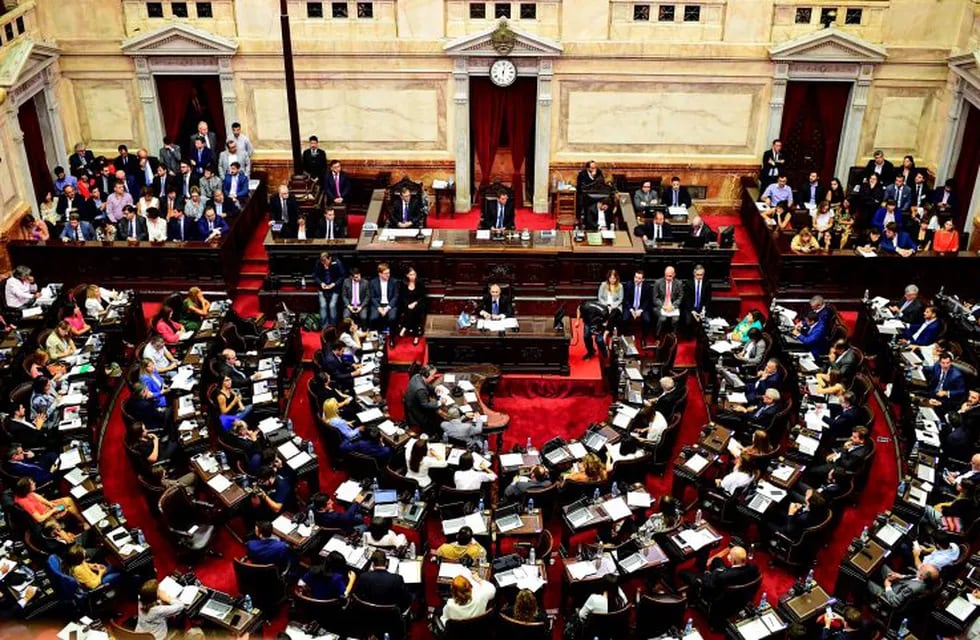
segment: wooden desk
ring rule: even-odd
[[[473,328],[461,330],[456,328],[456,316],[429,315],[425,331],[428,348],[429,363],[441,367],[451,368],[475,364],[493,364],[503,372],[535,373],[569,375],[568,357],[570,341],[569,320],[565,317],[563,334],[556,334],[552,328],[553,318],[531,316],[519,318],[520,329],[518,333],[508,332],[502,336],[496,333],[482,333]]]
[[[800,595],[781,600],[779,604],[779,610],[783,618],[791,623],[804,624],[815,619],[822,614],[830,597],[826,591],[818,584],[810,591]]]
[[[243,488],[235,482],[233,473],[229,470],[222,471],[217,473],[210,473],[203,468],[201,461],[201,456],[197,456],[191,459],[191,467],[193,471],[206,486],[209,495],[217,499],[223,508],[229,510],[234,510],[248,497]],[[222,475],[230,482],[229,486],[220,492],[215,491],[213,487],[206,483],[217,475]]]
[[[256,607],[250,612],[234,605],[225,616],[218,618],[207,614],[204,610],[207,600],[204,600],[197,616],[204,621],[220,628],[238,637],[254,631],[262,622],[262,611]],[[209,588],[209,598],[219,592]]]
[[[107,288],[170,292],[196,286],[209,290],[231,291],[237,285],[241,272],[241,262],[244,251],[258,224],[263,223],[267,206],[266,181],[262,175],[258,188],[251,194],[242,211],[229,220],[229,231],[217,242],[154,243],[146,242],[130,243],[123,241],[104,243],[95,241],[75,243],[63,242],[57,237],[45,242],[8,240],[7,247],[12,263],[30,266],[38,282],[62,282],[67,286],[95,282]]]
[[[664,546],[665,551],[679,564],[693,557],[699,553],[704,553],[717,547],[721,539],[720,535],[708,522],[704,521],[699,525],[694,525],[693,522],[685,524],[684,529],[693,529],[707,532],[715,538],[715,542],[704,547],[699,550],[695,550],[685,544],[679,536],[680,530],[675,531],[671,533],[663,538]]]
[[[669,563],[670,559],[657,542],[652,541],[640,549],[639,552],[644,558],[644,563],[631,571],[627,571],[617,559],[617,564],[619,571],[624,575],[628,575],[635,574],[661,567]]]
[[[710,423],[708,432],[702,434],[697,443],[706,449],[715,453],[720,454],[726,451],[728,443],[731,437],[732,430],[715,423]]]

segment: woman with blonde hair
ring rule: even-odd
[[[441,618],[443,628],[448,620],[465,620],[474,618],[486,612],[489,605],[496,594],[496,590],[493,584],[480,578],[473,573],[468,577],[459,575],[454,578],[451,584],[451,598],[444,607]]]
[[[819,250],[820,246],[809,227],[805,227],[791,240],[791,250],[800,252],[807,253]]]
[[[517,595],[513,606],[512,617],[518,621],[528,623],[540,622],[544,620],[544,616],[532,591],[528,589],[521,589]]]
[[[614,269],[610,269],[607,273],[605,280],[599,286],[597,297],[598,301],[605,306],[608,312],[612,314],[614,310],[621,310],[623,305],[624,291],[618,272]],[[610,322],[608,326],[614,331],[618,330],[617,323]],[[607,329],[603,336],[604,341],[608,338],[609,332]]]
[[[733,439],[730,446],[733,454],[738,455],[745,454],[749,456],[764,456],[772,453],[774,448],[766,431],[758,429],[753,432],[751,444],[747,447],[742,447],[738,442]]]
[[[591,482],[601,482],[607,479],[607,474],[606,466],[600,458],[594,453],[590,452],[582,459],[581,463],[575,466],[572,471],[563,476],[562,482],[578,482],[582,483]]]
[[[195,286],[190,288],[187,295],[184,299],[182,305],[182,323],[186,330],[197,331],[200,327],[203,321],[209,315],[211,304],[205,297],[202,291],[199,287]]]
[[[322,408],[322,419],[328,428],[332,428],[339,432],[343,439],[341,448],[345,448],[353,440],[360,435],[364,427],[354,427],[352,423],[345,420],[340,416],[339,409],[339,402],[334,398],[329,398],[324,401]]]
[[[84,312],[86,316],[96,319],[100,319],[104,315],[106,310],[101,297],[101,290],[99,286],[94,284],[86,286],[85,293]]]

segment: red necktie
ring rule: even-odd
[[[668,303],[671,299],[671,281],[667,281],[666,288],[666,300]]]
[[[336,197],[340,197],[340,196],[339,173],[335,173],[334,176]]]

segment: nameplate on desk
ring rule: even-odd
[[[491,230],[485,230],[481,229],[476,231],[476,240],[490,240],[491,236]]]

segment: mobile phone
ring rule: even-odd
[[[241,617],[242,617],[240,613],[236,613],[232,618],[229,624],[233,627],[237,627],[241,621]]]

